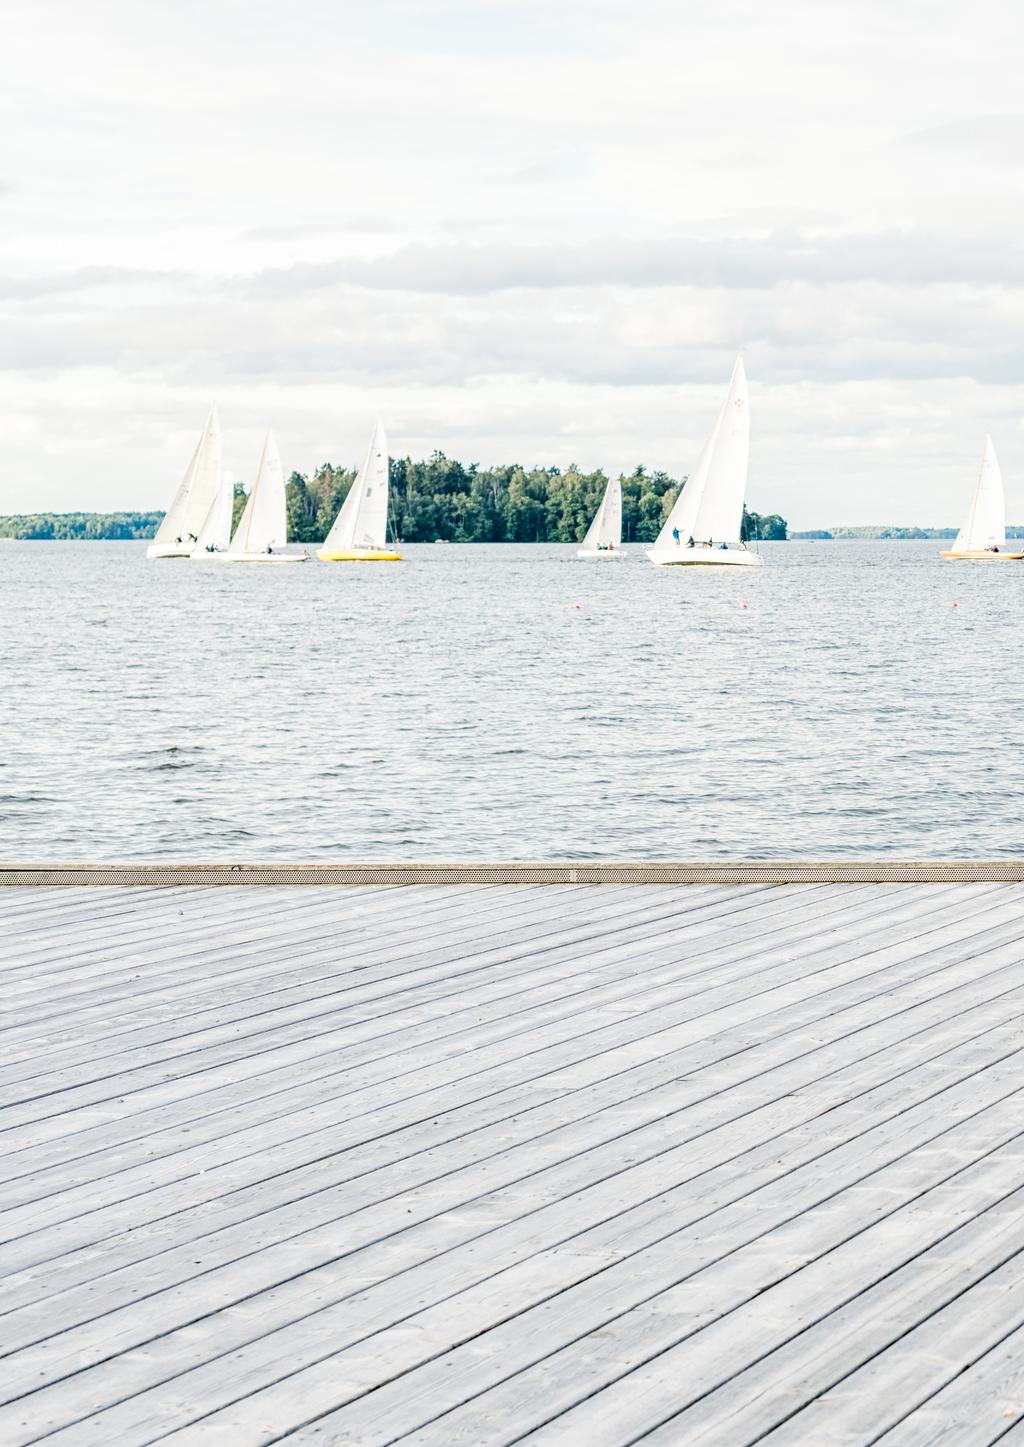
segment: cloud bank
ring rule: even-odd
[[[422,7],[405,0],[345,7],[302,0],[287,14],[265,0],[241,9],[231,0],[159,9],[102,0],[85,15],[70,0],[16,1],[8,105],[26,122],[0,185],[0,353],[8,466],[0,480],[0,509],[160,506],[173,489],[211,398],[220,402],[234,471],[246,477],[264,425],[273,422],[292,467],[357,458],[374,415],[383,415],[398,451],[445,450],[470,460],[690,467],[738,347],[746,351],[754,420],[752,501],[787,512],[793,523],[956,521],[983,431],[996,435],[1015,513],[1024,519],[1024,237],[1013,7],[983,0],[968,32],[956,6],[938,0],[923,31],[917,0],[865,4],[823,28],[803,0],[760,14],[733,0],[711,10],[643,0],[631,9],[594,0],[553,8],[534,0]]]

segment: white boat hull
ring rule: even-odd
[[[194,544],[171,543],[167,544],[153,543],[147,547],[147,559],[191,558]]]
[[[576,554],[577,560],[621,561],[625,556],[621,549],[579,549]]]
[[[698,546],[692,548],[681,545],[677,547],[647,550],[647,558],[656,566],[753,567],[763,566],[763,559],[757,554],[742,548],[722,548]]]
[[[291,563],[300,563],[308,561],[309,555],[305,553],[226,553],[211,555],[221,561],[228,563],[284,564]]]

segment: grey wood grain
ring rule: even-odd
[[[77,1444],[327,1442],[746,1442],[993,1442],[1017,1422],[1024,1326],[1024,885],[468,885],[5,889],[0,895],[0,1439]]]

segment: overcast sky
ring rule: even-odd
[[[0,156],[0,355],[4,441],[0,511],[166,506],[213,400],[220,404],[227,466],[251,479],[265,425],[274,425],[287,469],[356,460],[380,414],[396,454],[442,451],[465,460],[688,470],[714,417],[737,349],[744,348],[752,405],[751,505],[784,512],[796,528],[862,522],[958,524],[986,431],[992,432],[1006,478],[1010,517],[1024,522],[1024,103],[1020,99],[1021,17],[1014,3],[871,0],[842,4],[679,0],[42,0],[6,0]]]

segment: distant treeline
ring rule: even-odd
[[[124,540],[152,538],[163,516],[162,512],[145,512],[33,514],[0,517],[0,537],[27,540]]]
[[[958,530],[953,528],[888,527],[882,526],[841,527],[824,530],[796,531],[788,535],[795,540],[911,540],[922,539],[945,540],[955,538]],[[1011,538],[1024,538],[1024,525],[1006,527],[1006,537]]]
[[[488,468],[464,465],[437,452],[428,460],[392,459],[390,469],[391,528],[394,536],[408,543],[444,540],[454,542],[580,542],[595,514],[609,477],[601,470],[583,474],[576,466],[526,469],[516,465]],[[288,484],[289,536],[295,541],[313,543],[323,540],[356,474],[324,464],[309,478],[293,472]],[[680,483],[663,472],[649,473],[642,466],[622,476],[624,542],[654,541],[678,494]],[[785,540],[787,523],[778,515],[745,514],[746,536]]]
[[[467,466],[437,453],[427,460],[393,459],[390,465],[391,533],[404,542],[579,542],[598,508],[608,477],[603,471],[584,473],[577,469]],[[72,538],[93,539],[150,538],[156,532],[161,512],[102,514],[46,514],[0,518],[0,537],[35,539]],[[324,464],[310,478],[293,472],[286,486],[290,541],[319,544],[326,536],[355,478],[355,471]],[[666,474],[639,467],[622,477],[624,542],[654,541],[678,494],[680,483]],[[787,522],[780,516],[744,512],[744,538],[786,539]],[[244,505],[244,489],[236,484],[235,521]]]

